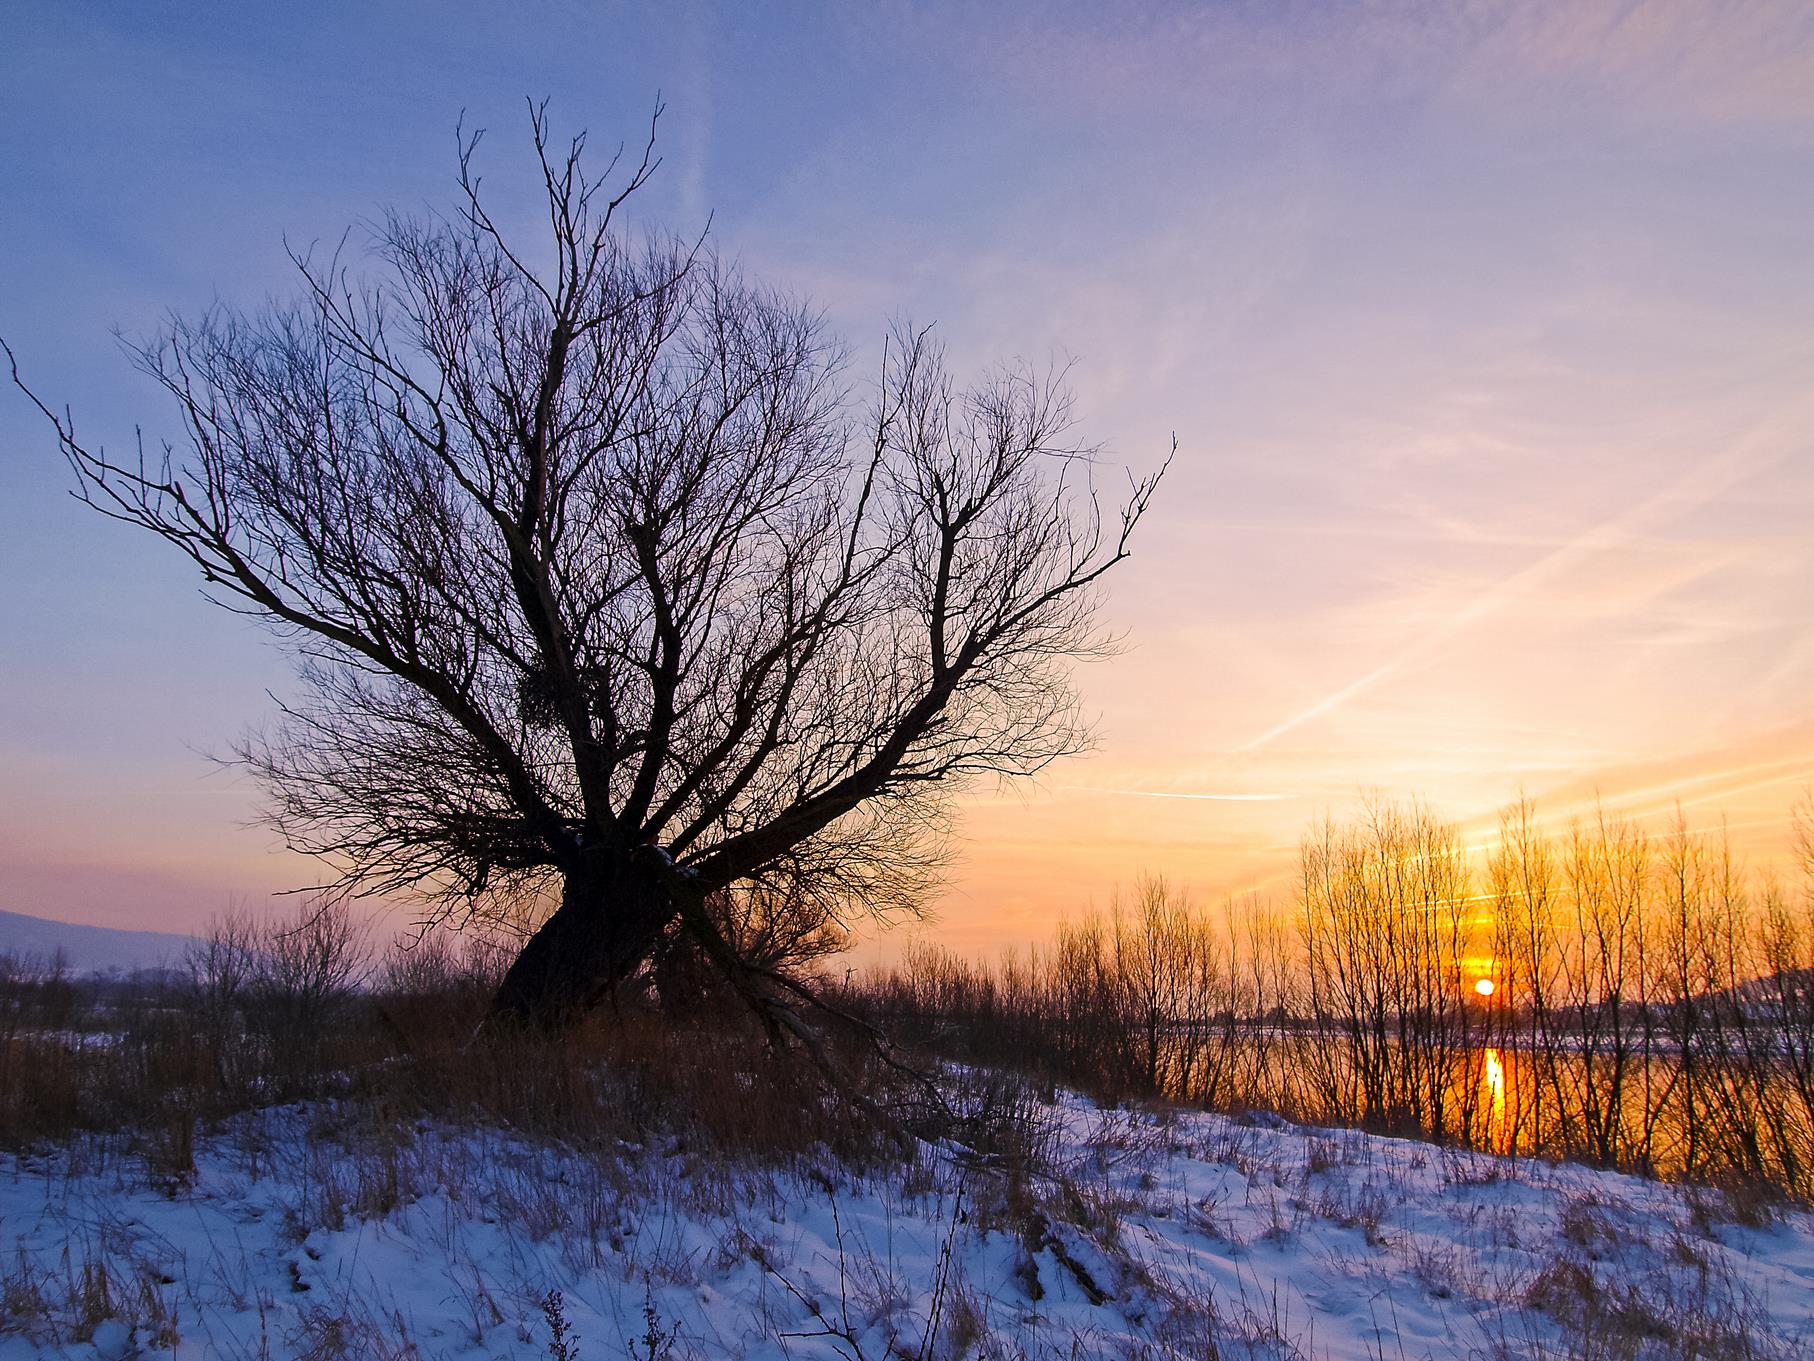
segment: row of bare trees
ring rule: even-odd
[[[319,1064],[333,1025],[350,1006],[367,965],[366,927],[338,900],[316,910],[303,909],[289,919],[257,917],[244,910],[232,910],[217,918],[181,961],[181,980],[189,986],[177,1009],[205,1053],[216,1083],[224,1090],[241,1090],[258,1075],[311,1073]]]
[[[1507,1003],[1492,1009],[1490,1040],[1519,1055],[1525,1075],[1509,1095],[1503,1139],[1514,1147],[1559,1147],[1604,1162],[1721,1178],[1773,1181],[1804,1188],[1814,1181],[1814,915],[1813,823],[1806,805],[1792,819],[1798,872],[1792,882],[1744,867],[1723,834],[1697,834],[1681,818],[1662,836],[1651,837],[1629,822],[1601,816],[1560,836],[1543,833],[1530,805],[1508,809],[1486,864],[1486,930]]]
[[[100,974],[76,972],[62,958],[0,953],[0,1149],[65,1137],[76,1130],[127,1129],[155,1142],[175,1117],[211,1119],[262,1105],[344,1091],[360,1075],[389,1067],[400,1057],[460,1048],[468,1042],[510,957],[510,940],[475,932],[398,939],[381,951],[374,948],[369,923],[337,898],[273,917],[236,906],[219,915],[183,954],[156,968]]]
[[[916,944],[896,967],[874,973],[863,983],[864,1001],[890,1021],[897,1038],[963,1054],[980,1062],[1018,1065],[1102,1094],[1177,1098],[1214,1106],[1242,1105],[1258,1093],[1282,1090],[1277,1047],[1261,1039],[1288,1023],[1288,1012],[1276,1002],[1291,991],[1290,923],[1260,911],[1205,911],[1160,877],[1142,879],[1131,899],[1061,924],[1051,946],[1010,953],[994,966],[964,959],[934,944]]]
[[[1465,850],[1456,831],[1419,811],[1380,805],[1349,827],[1327,822],[1304,839],[1301,851],[1301,892],[1298,922],[1302,959],[1299,1012],[1319,1034],[1338,1033],[1347,1043],[1339,1050],[1314,1045],[1304,1054],[1306,1075],[1328,1106],[1368,1125],[1469,1131],[1475,1114],[1468,1087],[1454,1078],[1478,1039],[1480,1015],[1467,973],[1471,925],[1477,913]]]
[[[367,1151],[401,1147],[424,1118],[503,1128],[612,1152],[654,1130],[680,1134],[689,1145],[780,1159],[830,1149],[857,1159],[899,1155],[892,1131],[845,1102],[827,1101],[818,1068],[758,1046],[759,1023],[725,991],[675,1010],[650,1006],[648,992],[626,990],[616,1006],[554,1043],[534,1033],[488,1034],[481,1025],[519,937],[476,930],[398,938],[380,950],[343,899],[279,916],[230,909],[182,956],[134,973],[81,974],[59,960],[0,952],[0,1152],[77,1142],[85,1161],[119,1159],[120,1174],[169,1188],[192,1182],[202,1138],[224,1121],[277,1104],[305,1103],[312,1126],[345,1133]],[[918,1093],[854,1034],[839,1033],[834,1058],[879,1102],[910,1110]],[[272,1157],[254,1122],[247,1157]],[[732,924],[761,926],[754,906]]]
[[[1478,847],[1422,808],[1376,805],[1350,824],[1322,823],[1303,840],[1297,900],[1287,912],[1254,901],[1205,909],[1159,877],[1143,880],[1129,899],[1062,925],[1053,944],[982,966],[924,946],[869,981],[869,1001],[910,1037],[986,1060],[1025,1064],[1106,1095],[1168,1097],[1225,1108],[1267,1108],[1306,1119],[1412,1132],[1507,1151],[1583,1158],[1671,1175],[1814,1188],[1814,824],[1803,810],[1795,822],[1801,873],[1793,883],[1743,867],[1722,832],[1698,833],[1681,820],[1660,836],[1605,812],[1554,830],[1525,802],[1505,811],[1497,837]]]

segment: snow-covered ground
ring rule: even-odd
[[[672,1139],[592,1157],[500,1132],[372,1120],[369,1112],[318,1106],[261,1113],[199,1143],[193,1183],[161,1186],[144,1165],[99,1143],[0,1163],[0,1361],[37,1356],[582,1358],[1297,1357],[1369,1358],[1714,1356],[1724,1361],[1803,1354],[1814,1320],[1814,1220],[1717,1196],[1576,1167],[1500,1160],[1411,1142],[1185,1113],[1109,1110],[1066,1095],[1033,1109],[1047,1149],[1038,1174],[931,1145],[889,1170],[854,1174],[827,1160],[774,1171],[727,1166]]]

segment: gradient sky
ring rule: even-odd
[[[1129,650],[1081,676],[1101,747],[1028,789],[967,800],[963,848],[938,929],[964,950],[1034,937],[1145,871],[1169,872],[1200,894],[1288,887],[1299,832],[1371,792],[1418,797],[1474,828],[1522,789],[1559,817],[1600,796],[1617,809],[1725,817],[1755,856],[1783,842],[1788,805],[1814,778],[1814,14],[1806,3],[1031,5],[233,4],[43,0],[11,6],[0,46],[0,324],[33,381],[108,444],[173,432],[172,413],[123,361],[109,333],[154,328],[161,313],[289,289],[282,243],[327,240],[384,205],[448,201],[456,118],[490,128],[483,168],[502,189],[522,170],[525,94],[549,95],[558,126],[634,138],[661,92],[665,165],[644,201],[649,216],[692,229],[712,212],[718,244],[757,273],[810,292],[863,352],[896,314],[938,323],[957,361],[1071,356],[1087,433],[1149,470],[1177,432],[1182,453],[1109,607]],[[206,607],[174,553],[81,509],[36,413],[8,394],[0,413],[0,907],[95,924],[182,929],[310,875],[249,823],[256,791],[203,759],[264,713],[288,672],[252,624]]]

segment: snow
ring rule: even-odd
[[[1105,1110],[1063,1093],[1032,1112],[1049,1148],[1036,1175],[944,1142],[888,1168],[855,1173],[826,1158],[775,1169],[725,1165],[673,1138],[588,1154],[500,1130],[378,1120],[368,1111],[321,1104],[258,1112],[197,1142],[195,1178],[171,1185],[103,1139],[0,1163],[0,1361],[37,1356],[548,1358],[552,1291],[578,1357],[852,1358],[1165,1356],[1384,1358],[1800,1354],[1814,1328],[1814,1220],[1801,1212],[1580,1167],[1513,1161],[1381,1137],[1157,1110]],[[1615,1333],[1631,1348],[1590,1349]]]

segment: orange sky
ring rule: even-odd
[[[1814,772],[1814,21],[1805,4],[1581,3],[1535,5],[829,7],[794,28],[730,6],[568,16],[560,50],[476,7],[407,72],[386,63],[402,20],[348,5],[326,29],[247,10],[44,14],[0,58],[0,155],[11,245],[0,265],[0,325],[43,383],[110,439],[169,418],[111,349],[108,326],[284,286],[279,240],[328,237],[381,202],[446,198],[452,123],[462,105],[504,128],[524,87],[549,92],[564,119],[616,135],[666,91],[668,159],[651,203],[670,221],[703,221],[754,272],[812,293],[864,355],[896,313],[937,322],[958,361],[1071,355],[1085,432],[1144,470],[1178,437],[1182,453],[1107,608],[1128,649],[1080,675],[1101,745],[1028,789],[965,796],[962,852],[934,929],[967,951],[1033,938],[1149,870],[1173,875],[1201,895],[1288,888],[1299,833],[1371,793],[1417,798],[1476,829],[1523,790],[1561,819],[1589,804],[1726,819],[1754,857],[1782,846],[1789,806]],[[9,489],[0,521],[0,908],[113,925],[192,928],[237,897],[255,902],[308,872],[246,827],[254,793],[200,759],[261,715],[286,672],[246,623],[210,613],[167,555],[69,504],[66,473],[21,402],[5,400],[0,425]]]

